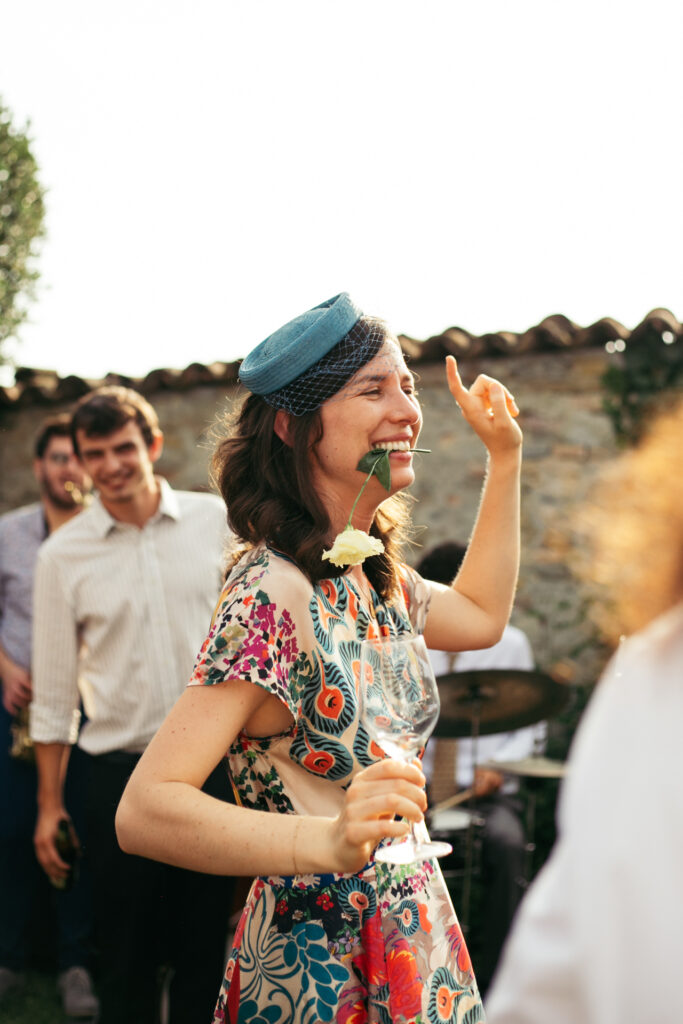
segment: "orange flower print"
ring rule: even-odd
[[[421,977],[418,972],[414,956],[405,939],[401,943],[389,951],[387,955],[387,973],[389,985],[391,1015],[394,1020],[404,1019],[408,1021],[414,1020],[421,1010],[423,985]]]

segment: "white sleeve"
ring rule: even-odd
[[[494,986],[486,1001],[487,1024],[579,1024],[594,1019],[578,1011],[581,1001],[580,976],[581,972],[580,953],[577,945],[573,901],[575,878],[570,852],[566,845],[558,845],[531,887],[518,912],[513,933],[504,948],[503,960],[496,974]]]
[[[488,1024],[620,1024],[645,1021],[683,1021],[680,953],[683,946],[683,810],[680,794],[683,763],[680,724],[683,719],[683,620],[677,641],[628,643],[628,657],[614,661],[592,698],[576,736],[560,800],[558,841],[551,857],[521,904],[487,1003]]]
[[[78,687],[78,627],[70,600],[63,587],[58,567],[45,549],[40,548],[37,559],[34,585],[34,606],[32,672],[33,698],[30,708],[30,731],[33,741],[47,743],[75,743],[80,717],[80,697]]]
[[[534,725],[518,729],[509,733],[503,742],[490,759],[502,762],[522,760],[541,753],[545,746],[547,727],[545,721]]]

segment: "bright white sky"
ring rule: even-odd
[[[17,363],[97,378],[110,370],[136,376],[155,368],[238,358],[288,318],[345,289],[368,311],[388,318],[396,329],[422,339],[455,323],[478,333],[498,329],[521,330],[558,311],[585,325],[607,314],[633,328],[651,308],[664,304],[683,317],[683,159],[681,51],[683,5],[677,0],[343,0],[118,0],[114,4],[87,0],[20,0],[3,5],[0,95],[20,125],[27,119],[47,196],[49,235],[40,256],[41,290],[14,351]]]

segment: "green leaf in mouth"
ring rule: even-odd
[[[356,468],[360,471],[370,475],[375,475],[385,490],[389,491],[391,486],[391,471],[389,458],[390,452],[384,449],[375,449],[366,453],[359,462]],[[410,452],[419,452],[428,453],[430,450],[420,449],[411,449]]]
[[[389,460],[389,452],[385,450],[373,450],[365,454],[358,464],[356,468],[370,476],[375,475],[385,490],[389,491],[391,484],[391,472]]]

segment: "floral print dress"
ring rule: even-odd
[[[214,1017],[214,1024],[366,1024],[477,1024],[485,1019],[465,942],[437,861],[400,866],[371,862],[360,873],[259,877],[254,881],[239,924]],[[230,679],[246,679],[276,695],[291,712],[295,724],[287,733],[262,739],[240,734],[226,755],[234,785],[242,806],[284,814],[337,815],[343,803],[344,792],[356,772],[383,756],[358,719],[359,641],[379,634],[398,635],[418,629],[427,611],[428,587],[409,567],[402,567],[402,595],[386,603],[373,591],[373,612],[369,615],[351,578],[343,576],[311,585],[291,560],[261,545],[249,552],[230,573],[189,685],[210,685]]]

